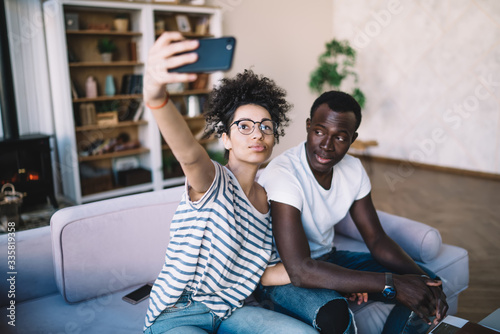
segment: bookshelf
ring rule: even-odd
[[[78,204],[140,192],[157,190],[184,183],[184,178],[175,167],[169,148],[165,146],[152,115],[142,102],[142,78],[146,57],[149,49],[162,31],[190,28],[182,34],[187,38],[217,37],[222,35],[221,10],[215,7],[183,5],[151,2],[50,0],[43,3],[44,12],[55,17],[45,23],[55,121],[57,151],[63,196]],[[222,78],[222,73],[214,73],[200,79],[197,83],[185,84],[171,93],[171,98],[179,107],[194,134],[199,133],[204,127],[204,119],[192,110],[192,102],[197,101],[200,106],[214,84]],[[115,44],[110,61],[101,56],[97,44],[103,38]],[[125,30],[118,31],[114,26],[114,20],[119,17],[128,20]],[[117,180],[117,173],[126,174],[128,170],[135,173]],[[210,144],[213,140],[199,140],[203,145]],[[130,169],[118,170],[118,166],[125,166]],[[123,184],[124,179],[131,184]],[[94,81],[96,89],[92,91]]]

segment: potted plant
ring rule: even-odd
[[[318,61],[318,66],[310,75],[309,87],[313,91],[320,94],[327,89],[331,89],[340,90],[342,83],[350,80],[353,87],[351,94],[363,109],[365,102],[365,96],[358,86],[358,76],[353,68],[355,64],[356,56],[356,51],[349,45],[348,41],[339,41],[334,39],[325,44],[326,51],[319,56]]]
[[[117,14],[113,22],[114,27],[116,31],[123,32],[124,32],[128,31],[129,19],[128,14],[122,13],[118,14]]]
[[[111,62],[112,58],[112,53],[117,49],[116,45],[113,41],[108,38],[103,38],[98,40],[97,49],[98,47],[99,52],[101,55],[103,62]]]

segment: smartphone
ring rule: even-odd
[[[148,283],[135,290],[124,296],[121,298],[125,301],[135,305],[144,300],[148,298],[153,285],[152,283]]]
[[[231,67],[236,43],[236,39],[233,37],[223,37],[219,38],[215,38],[199,39],[199,47],[195,50],[189,52],[196,52],[198,55],[198,59],[196,62],[168,70],[171,72],[188,73],[205,73],[217,71],[228,71]]]

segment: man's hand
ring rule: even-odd
[[[396,297],[398,301],[412,310],[421,318],[425,320],[429,324],[431,324],[430,317],[435,316],[438,323],[446,314],[448,307],[445,296],[441,288],[442,282],[418,275],[394,275],[394,283],[397,293]]]
[[[446,296],[442,288],[442,282],[437,280],[433,280],[427,277],[426,283],[434,295],[436,301],[436,305],[435,309],[436,311],[434,323],[435,325],[445,318],[449,307],[446,301]]]
[[[358,306],[364,302],[366,303],[368,300],[368,293],[364,292],[366,293],[349,293],[345,295],[344,296],[350,301],[357,301]]]

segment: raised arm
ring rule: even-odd
[[[197,78],[196,74],[170,73],[169,69],[196,61],[197,57],[196,53],[178,54],[195,50],[198,46],[198,40],[185,40],[179,32],[166,32],[159,37],[148,54],[144,79],[144,100],[147,106],[151,109],[163,136],[175,157],[179,162],[191,188],[190,195],[192,200],[197,200],[207,191],[211,184],[215,175],[215,169],[207,153],[193,136],[186,122],[173,103],[168,98],[166,90],[166,84],[193,81]]]

